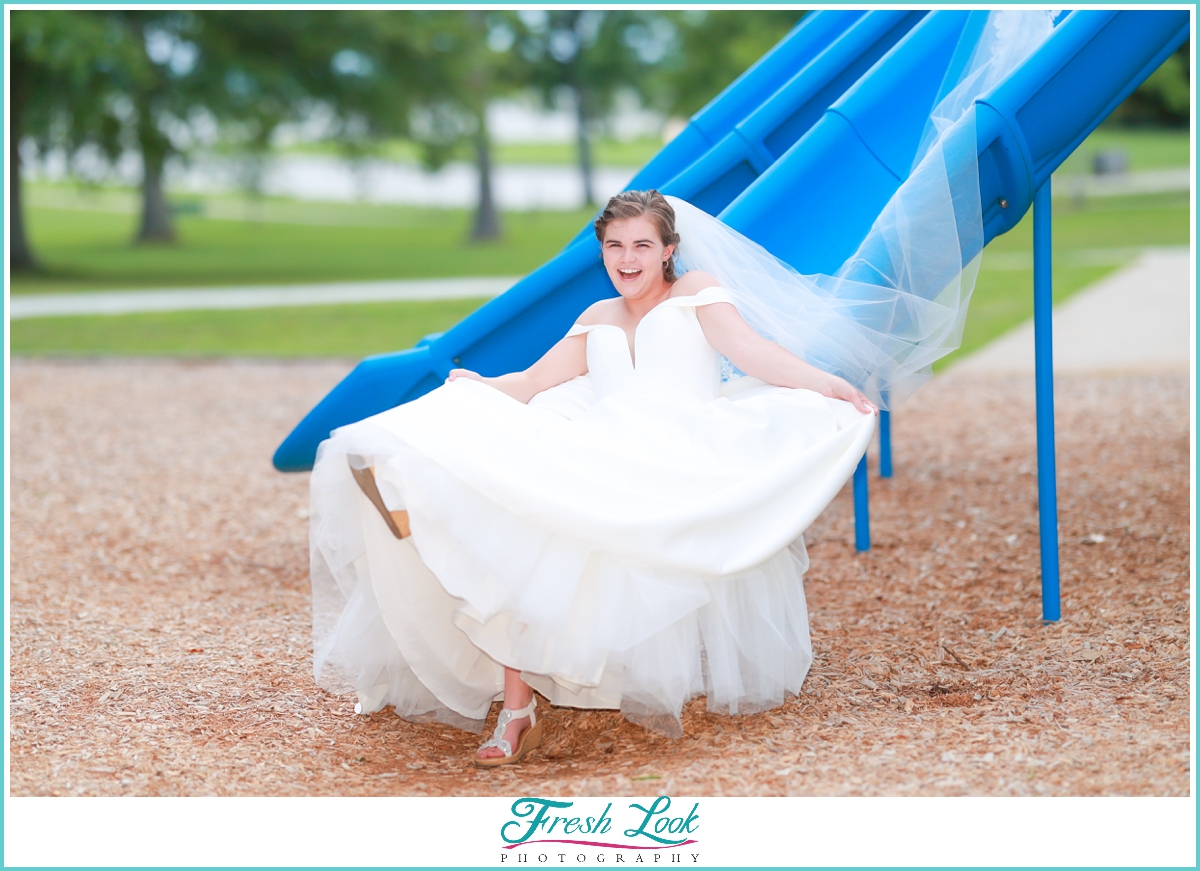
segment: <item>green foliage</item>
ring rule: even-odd
[[[663,63],[654,83],[657,103],[672,115],[688,117],[702,108],[766,53],[795,27],[804,13],[798,10],[769,9],[739,10],[694,10],[666,13],[677,32],[677,49]]]
[[[10,78],[8,130],[12,169],[9,197],[10,271],[31,271],[39,266],[26,235],[21,196],[21,146],[27,138],[44,148],[59,144],[70,154],[91,141],[112,160],[120,152],[122,121],[116,86],[118,70],[133,78],[141,76],[140,53],[130,51],[103,19],[44,10],[17,10],[11,14],[9,36]]]
[[[243,141],[252,148],[265,150],[276,127],[286,121],[303,121],[319,108],[329,117],[328,136],[352,153],[361,153],[377,138],[407,134],[410,108],[438,83],[420,39],[397,26],[391,14],[377,10],[298,9],[290,10],[207,10],[196,14],[202,27],[202,59],[209,67],[201,71],[210,88],[209,102],[222,119],[239,125]]]
[[[488,101],[504,92],[506,83],[502,75],[505,66],[503,56],[488,49],[488,29],[486,16],[482,11],[432,10],[428,11],[394,11],[387,13],[389,24],[394,32],[419,42],[427,72],[423,90],[420,96],[417,122],[412,129],[412,139],[419,145],[422,162],[429,170],[437,170],[469,143],[474,146],[487,137],[485,108]]]
[[[166,157],[193,145],[197,128],[217,122],[249,155],[262,157],[280,123],[304,120],[320,109],[328,119],[327,133],[352,154],[361,154],[376,139],[407,134],[412,105],[442,87],[437,66],[427,62],[422,43],[387,13],[375,10],[184,10],[165,9],[63,10],[19,12],[10,38],[20,85],[13,107],[13,123],[45,147],[59,146],[72,154],[87,143],[97,144],[113,160],[123,149],[139,152],[144,168],[144,204],[139,239],[171,240],[175,235],[160,184]],[[19,195],[13,194],[14,210],[20,211]]]
[[[524,10],[511,19],[518,55],[523,61],[519,74],[523,80],[539,90],[548,106],[553,103],[561,90],[568,90],[573,98],[577,124],[579,162],[587,202],[596,201],[592,181],[593,159],[590,146],[601,120],[612,110],[614,96],[622,89],[629,89],[645,94],[650,71],[673,47],[674,28],[662,13],[631,10],[569,9]]]
[[[571,9],[523,10],[513,20],[522,79],[540,91],[547,104],[552,104],[559,89],[569,88],[580,102],[579,113],[585,123],[600,119],[612,109],[614,95],[622,88],[640,89],[645,76],[672,48],[673,29],[661,13],[624,10]]]
[[[250,148],[264,149],[279,123],[303,120],[319,107],[328,112],[330,136],[354,148],[373,136],[407,134],[409,110],[417,96],[437,89],[438,83],[419,41],[386,12],[371,10],[84,10],[21,11],[14,17],[13,44],[21,46],[27,57],[59,75],[39,79],[43,106],[30,116],[30,132],[52,136],[58,125],[80,133],[48,142],[68,147],[99,139],[97,126],[78,123],[90,120],[88,112],[105,113],[105,124],[139,136],[159,136],[155,147],[168,151],[185,147],[198,112],[229,125],[226,132]]]
[[[104,153],[115,159],[122,147],[120,136],[123,123],[116,100],[124,88],[148,75],[143,54],[130,46],[110,20],[99,16],[37,9],[12,11],[9,37],[13,77],[13,105],[12,122],[22,134],[44,148],[60,145],[73,152],[87,142],[98,144]]]
[[[1190,118],[1190,40],[1186,42],[1174,53],[1113,112],[1108,123],[1119,125],[1140,125],[1167,126],[1187,128]]]

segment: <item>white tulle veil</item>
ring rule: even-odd
[[[945,95],[930,114],[912,172],[892,197],[853,256],[833,275],[802,275],[756,243],[684,201],[670,196],[681,240],[677,254],[680,271],[701,270],[712,274],[731,292],[742,315],[755,330],[818,367],[846,378],[883,408],[895,407],[931,375],[931,364],[959,346],[968,303],[976,281],[984,242],[979,188],[974,100],[1000,82],[1051,33],[1055,16],[1053,11],[1003,11],[991,12],[959,81],[942,86]]]

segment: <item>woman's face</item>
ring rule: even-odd
[[[653,222],[645,215],[637,217],[612,221],[606,228],[602,249],[603,262],[611,281],[623,297],[634,299],[659,292],[664,284],[663,264],[672,254],[673,246],[664,246]]]

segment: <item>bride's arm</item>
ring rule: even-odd
[[[458,378],[468,378],[485,383],[526,404],[536,394],[587,372],[586,347],[586,334],[563,338],[527,370],[494,377],[484,377],[466,369],[452,369],[447,380],[452,382]]]
[[[876,410],[863,393],[842,378],[823,371],[800,359],[779,345],[758,335],[744,320],[731,303],[714,303],[696,308],[697,317],[709,344],[745,373],[777,386],[809,389],[828,397],[841,399],[849,402],[864,413]]]

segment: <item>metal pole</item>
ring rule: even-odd
[[[1035,364],[1039,516],[1042,586],[1043,621],[1057,621],[1060,617],[1060,583],[1057,518],[1055,445],[1054,438],[1054,388],[1052,342],[1051,184],[1048,178],[1035,193],[1033,208]]]
[[[869,550],[870,544],[867,461],[865,453],[853,474],[853,488],[855,519],[855,544],[858,551]]]
[[[890,413],[886,410],[880,410],[879,415],[880,449],[880,478],[891,478],[893,473],[892,466],[890,420]]]

